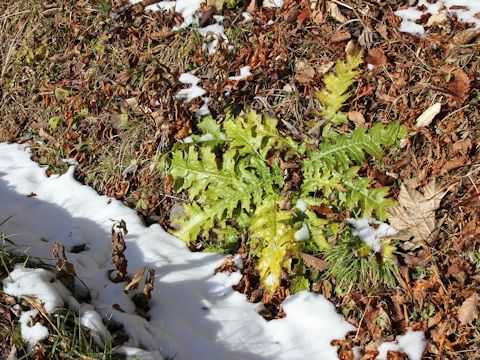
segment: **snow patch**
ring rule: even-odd
[[[448,13],[457,16],[458,20],[460,21],[474,24],[474,28],[480,28],[480,17],[475,17],[476,14],[480,13],[480,1],[464,0],[439,0],[435,3],[431,3],[426,0],[419,0],[416,6],[413,6],[408,8],[395,11],[395,14],[403,19],[398,30],[416,35],[423,35],[425,32],[425,26],[416,23],[423,15],[428,14],[435,15]]]
[[[245,80],[246,79],[250,76],[252,76],[252,74],[250,71],[250,66],[245,66],[240,68],[240,75],[236,76],[232,76],[228,78],[228,80],[237,81]]]
[[[245,22],[247,22],[252,20],[253,18],[250,13],[246,12],[244,12],[241,14],[243,18],[244,23]]]
[[[192,85],[198,85],[198,84],[200,81],[200,79],[196,76],[190,73],[184,73],[179,76],[179,81],[183,84]]]
[[[307,225],[304,223],[302,223],[302,227],[297,231],[295,232],[294,236],[295,240],[300,241],[305,241],[310,239],[310,232]]]
[[[162,1],[156,4],[150,5],[145,8],[146,11],[168,11],[173,10],[178,13],[181,14],[184,20],[182,24],[175,29],[182,29],[187,27],[193,23],[197,22],[199,16],[198,11],[203,0],[177,0],[175,1]],[[130,3],[135,4],[143,2],[143,0],[130,0]]]
[[[304,212],[306,211],[308,207],[308,203],[304,200],[302,199],[298,199],[296,203],[295,207],[302,212]]]
[[[189,102],[198,97],[200,97],[206,93],[204,89],[198,86],[200,79],[194,75],[189,73],[184,73],[180,75],[179,80],[182,84],[190,85],[190,87],[186,89],[182,89],[176,93],[175,98],[182,100],[188,103]]]
[[[3,281],[4,292],[12,296],[19,298],[23,296],[33,297],[39,300],[42,304],[47,314],[51,314],[56,310],[63,307],[66,302],[69,308],[79,313],[80,323],[91,331],[93,338],[97,345],[102,347],[111,339],[111,335],[103,323],[101,317],[94,309],[94,307],[88,304],[79,304],[77,300],[71,296],[71,294],[65,286],[57,280],[55,274],[45,269],[39,268],[32,269],[23,267],[21,264],[17,264],[12,272]],[[31,330],[27,329],[24,331],[27,335],[31,334]],[[28,342],[31,338],[23,338]]]
[[[240,255],[241,254],[237,254],[233,257],[233,261],[235,265],[236,265],[238,269],[243,269],[244,266],[242,258]]]
[[[212,100],[208,97],[204,97],[202,98],[203,102],[202,106],[197,110],[196,115],[198,117],[209,115],[211,114],[210,109],[209,111],[208,103]]]
[[[115,350],[115,352],[121,354],[125,355],[127,360],[163,360],[163,358],[158,351],[148,351],[137,348],[134,348],[126,346],[121,346]]]
[[[212,24],[202,28],[199,28],[198,31],[202,37],[207,38],[207,43],[204,45],[208,51],[209,54],[215,54],[219,40],[222,39],[228,44],[228,39],[224,32],[224,26],[217,23],[216,24]]]
[[[424,333],[420,331],[414,331],[410,328],[408,328],[406,334],[397,336],[394,342],[388,342],[381,344],[378,348],[378,353],[377,360],[386,360],[387,358],[388,351],[396,351],[404,353],[408,356],[410,360],[421,360],[421,358],[425,348],[426,342]]]
[[[21,326],[21,335],[23,339],[28,343],[28,351],[31,352],[36,343],[46,338],[49,334],[48,329],[37,321],[33,326],[32,321],[38,314],[38,310],[31,310],[29,311],[23,311],[19,319],[19,322]]]
[[[63,284],[55,280],[54,274],[42,268],[32,269],[25,268],[18,263],[8,277],[3,280],[3,291],[12,296],[19,298],[23,296],[35,297],[41,301],[46,312],[49,314],[64,305],[64,300],[69,298],[70,294]]]
[[[381,249],[381,243],[382,239],[388,236],[392,236],[397,234],[398,230],[387,224],[383,222],[377,220],[373,218],[364,218],[356,219],[350,218],[346,221],[355,228],[351,231],[353,235],[358,237],[364,242],[373,250],[378,253]]]

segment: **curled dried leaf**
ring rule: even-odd
[[[127,268],[128,262],[124,254],[126,248],[126,244],[123,236],[127,234],[125,221],[121,220],[113,225],[111,231],[111,235],[113,246],[112,255],[112,259],[116,269],[115,279],[114,277],[113,281],[117,282],[121,282],[126,280],[128,272]],[[115,227],[117,227],[120,231],[116,232]]]

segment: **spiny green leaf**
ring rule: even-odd
[[[202,131],[203,135],[198,137],[198,141],[225,141],[225,134],[221,130],[220,126],[217,123],[212,117],[213,116],[208,115],[208,116],[203,117],[201,121],[199,122],[198,126]],[[192,136],[194,139],[196,137]]]
[[[260,277],[263,288],[271,291],[275,289],[279,286],[281,274],[287,253],[293,250],[297,243],[294,238],[295,230],[292,224],[293,216],[291,211],[281,210],[278,209],[278,198],[273,196],[264,200],[254,213],[251,230],[251,237],[260,239],[263,247],[258,263],[257,267],[260,273]]]
[[[385,198],[388,196],[389,187],[370,188],[371,182],[368,178],[359,178],[352,181],[345,182],[345,186],[348,191],[345,200],[345,207],[350,210],[358,212],[360,217],[370,217],[374,215],[377,219],[382,221],[386,220],[386,212],[389,207],[395,204],[394,200]]]
[[[254,112],[250,112],[242,116],[239,116],[234,119],[226,120],[224,124],[224,128],[227,136],[230,142],[230,148],[234,148],[238,150],[240,155],[251,154],[256,154],[258,158],[266,160],[266,155],[279,139],[279,135],[276,129],[277,123],[276,119],[260,115]]]
[[[351,95],[348,90],[355,80],[355,77],[359,75],[358,66],[363,63],[362,57],[364,53],[359,52],[347,57],[346,61],[341,61],[337,62],[335,72],[326,75],[324,80],[325,88],[314,95],[321,101],[324,108],[322,112],[323,117],[331,121],[337,125],[346,122],[347,118],[340,110]]]
[[[188,243],[200,236],[206,237],[214,227],[221,227],[234,216],[234,211],[251,215],[264,198],[272,194],[278,193],[283,186],[283,178],[278,163],[268,164],[266,157],[268,151],[263,150],[266,144],[269,150],[279,142],[275,120],[252,113],[225,121],[224,125],[227,148],[220,157],[217,156],[213,146],[207,143],[199,143],[176,149],[172,152],[170,172],[177,184],[177,191],[186,190],[191,203],[184,206],[185,210],[185,217],[174,220],[177,227],[175,234]],[[223,132],[207,117],[200,125],[202,130],[213,134],[218,137],[223,136]]]

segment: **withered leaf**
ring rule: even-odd
[[[351,38],[351,34],[348,31],[344,30],[340,30],[338,31],[337,31],[332,35],[331,40],[332,43],[337,43],[342,42]]]
[[[318,217],[329,219],[334,219],[338,218],[338,214],[325,204],[320,204],[322,205],[313,205],[310,207],[315,213]]]
[[[297,17],[297,28],[301,28],[302,27],[304,22],[310,17],[311,13],[310,9],[307,7],[305,7],[300,13]]]
[[[472,322],[479,317],[479,313],[480,297],[477,293],[473,293],[470,297],[466,299],[460,307],[457,314],[458,319],[462,325],[466,325]]]
[[[306,61],[304,60],[300,60],[296,63],[295,68],[295,79],[300,82],[300,83],[305,84],[312,82],[315,76],[315,72],[314,68]]]
[[[341,23],[345,23],[348,19],[342,14],[337,4],[331,1],[330,0],[327,4],[327,11],[330,16],[336,20]]]
[[[349,111],[347,114],[347,116],[349,120],[354,122],[359,125],[361,125],[365,124],[365,119],[362,113],[361,113],[357,111]]]
[[[431,15],[428,20],[426,25],[424,26],[429,27],[430,27],[437,24],[441,24],[445,22],[447,19],[447,14],[442,12],[443,13],[433,14]]]
[[[362,32],[358,39],[358,43],[363,47],[365,48],[369,48],[372,45],[374,37],[374,32],[368,27],[364,27]]]
[[[299,254],[301,258],[307,266],[312,267],[319,271],[323,271],[327,269],[328,269],[328,263],[325,261],[319,258],[312,255],[306,253],[300,252]]]
[[[384,53],[383,49],[377,47],[369,50],[366,57],[366,62],[375,66],[387,65],[389,63],[387,57]]]
[[[466,73],[462,69],[458,68],[453,72],[454,78],[448,85],[447,87],[450,93],[454,95],[454,102],[458,105],[462,104],[466,99],[470,90],[470,79]]]
[[[400,232],[394,237],[404,241],[401,246],[407,250],[417,249],[424,241],[432,243],[436,236],[437,222],[435,218],[435,212],[438,208],[442,199],[446,192],[438,185],[434,179],[423,188],[423,193],[412,188],[408,188],[403,184],[401,185],[400,192],[397,204],[388,210],[387,216],[391,225]]]
[[[131,289],[134,288],[134,289],[138,287],[139,284],[145,273],[146,268],[144,267],[143,267],[137,271],[130,282],[124,287],[124,291],[127,292]]]
[[[430,125],[430,124],[438,113],[440,112],[441,108],[441,103],[437,102],[431,106],[426,110],[417,118],[416,123],[416,127],[426,127]]]

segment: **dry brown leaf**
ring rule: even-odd
[[[361,125],[365,124],[365,120],[364,115],[357,111],[349,111],[347,114],[347,116],[349,120],[354,122],[359,125]]]
[[[475,39],[480,36],[480,29],[467,29],[456,34],[453,38],[451,42],[452,46],[459,46],[464,45],[471,42]]]
[[[348,19],[341,13],[336,3],[329,1],[327,4],[327,10],[329,15],[336,20],[341,23],[345,23]]]
[[[252,0],[248,6],[247,5],[246,11],[250,13],[254,13],[257,9],[257,2],[256,0]]]
[[[435,240],[437,233],[437,222],[435,218],[435,212],[438,208],[442,199],[446,192],[438,185],[434,179],[430,183],[425,186],[422,193],[412,188],[407,188],[403,183],[401,186],[397,204],[388,210],[388,219],[391,225],[400,232],[395,237],[400,240],[405,240],[402,244],[402,248],[409,250],[416,249],[425,241],[431,243]]]
[[[447,14],[442,12],[443,13],[434,14],[430,16],[427,22],[426,27],[430,27],[437,24],[441,24],[445,22],[447,19]]]
[[[297,23],[297,28],[301,28],[306,20],[308,20],[311,14],[311,12],[309,8],[307,7],[305,7],[300,13],[297,17],[296,21]]]
[[[461,324],[466,325],[474,321],[479,317],[479,313],[480,297],[477,293],[473,293],[470,297],[466,299],[460,307],[458,311],[457,317]]]
[[[369,50],[365,59],[368,64],[371,64],[375,66],[382,66],[388,65],[389,62],[387,57],[384,53],[383,49],[379,48],[381,47],[377,47]]]
[[[127,292],[131,289],[135,289],[137,288],[145,273],[146,268],[144,267],[143,267],[137,271],[133,277],[133,279],[124,287],[124,291]]]
[[[66,256],[66,253],[64,245],[57,241],[55,241],[54,244],[52,251],[52,255],[55,259],[56,260],[56,264],[55,264],[58,271],[63,272],[67,274],[73,275],[77,275],[76,274],[73,264],[69,262]]]
[[[333,43],[337,43],[342,42],[351,38],[351,34],[347,31],[343,30],[338,30],[340,31],[336,31],[332,36],[330,41]]]
[[[470,79],[466,73],[462,69],[458,68],[453,72],[454,78],[448,85],[447,87],[449,91],[454,97],[454,101],[457,105],[461,105],[466,99],[470,90],[471,83]]]
[[[441,103],[437,102],[426,110],[417,118],[416,122],[416,126],[417,128],[422,127],[426,127],[430,125],[430,124],[438,113],[440,112],[441,108]]]
[[[316,72],[321,75],[323,75],[325,74],[334,66],[335,62],[331,61],[320,65],[316,67]]]
[[[315,71],[314,69],[307,61],[303,60],[298,60],[295,66],[295,79],[301,83],[303,84],[307,84],[313,81],[313,80],[315,76]]]
[[[369,47],[373,44],[374,38],[374,32],[368,27],[364,27],[362,32],[358,39],[358,42],[362,47],[367,48],[371,48]]]
[[[115,278],[111,281],[120,282],[125,281],[127,277],[128,272],[127,268],[128,266],[128,262],[124,254],[126,249],[126,245],[124,237],[127,233],[125,221],[121,220],[113,225],[111,229],[111,237],[113,246],[112,253],[112,259],[116,269]],[[114,229],[116,228],[120,229],[117,231]]]
[[[328,263],[325,261],[321,259],[306,253],[300,252],[300,256],[304,262],[306,266],[312,267],[319,271],[323,271],[327,269],[328,269]]]

